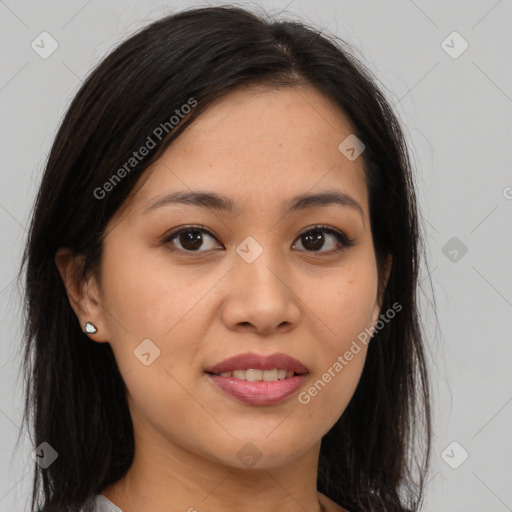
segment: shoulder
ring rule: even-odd
[[[101,494],[90,497],[83,505],[78,512],[123,512],[123,511],[102,494]],[[34,512],[40,512],[40,510],[35,510]]]
[[[80,512],[124,512],[101,493],[90,498],[83,506],[80,510]]]
[[[320,504],[325,508],[325,512],[349,512],[333,501],[322,493],[318,492],[319,500]]]

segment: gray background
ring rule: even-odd
[[[497,512],[512,510],[512,384],[510,380],[512,316],[512,176],[509,153],[512,104],[512,1],[369,1],[301,0],[275,2],[237,3],[242,6],[261,5],[275,15],[282,11],[337,34],[355,46],[355,52],[377,77],[400,116],[411,148],[427,235],[429,262],[440,328],[436,329],[425,267],[422,278],[425,290],[423,310],[429,332],[435,400],[435,441],[432,470],[425,511],[440,512],[476,511]],[[139,1],[0,1],[0,42],[1,46],[0,87],[1,131],[0,209],[1,251],[0,282],[0,511],[23,511],[30,484],[33,448],[24,433],[19,450],[13,451],[21,423],[22,380],[19,375],[20,317],[19,293],[14,283],[32,203],[48,151],[59,122],[84,76],[111,47],[136,29],[173,10],[207,3]],[[45,30],[59,43],[56,52],[43,60],[30,45]],[[460,56],[464,44],[455,31],[470,45]],[[470,455],[461,465],[465,451]]]

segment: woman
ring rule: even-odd
[[[128,39],[103,60],[81,87],[56,136],[38,193],[25,255],[27,328],[24,367],[27,381],[26,420],[32,415],[36,465],[31,506],[43,512],[69,510],[153,511],[403,511],[420,509],[430,447],[430,414],[427,372],[416,298],[420,250],[423,246],[407,149],[396,117],[370,76],[341,43],[299,23],[267,21],[239,8],[219,7],[188,10],[159,20]]]

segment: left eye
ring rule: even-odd
[[[343,234],[325,226],[315,226],[305,231],[299,236],[299,240],[304,239],[307,245],[313,249],[307,252],[319,252],[320,248],[323,248],[326,240],[325,234],[335,240],[333,248],[322,252],[330,253],[339,252],[342,248],[354,246],[356,244]]]
[[[319,252],[325,245],[329,238],[331,239],[331,248],[320,252],[327,252],[325,253],[337,252],[342,248],[355,245],[352,240],[348,239],[344,234],[325,226],[315,226],[303,232],[298,238],[304,249],[308,252]],[[220,246],[213,243],[216,239],[213,235],[202,227],[196,226],[188,226],[175,231],[165,238],[164,243],[172,243],[177,242],[182,246],[177,248],[186,252],[205,252]],[[210,247],[205,250],[199,250],[204,242],[211,238]]]

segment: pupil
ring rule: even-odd
[[[184,248],[191,249],[197,249],[201,247],[202,241],[202,237],[200,232],[196,230],[189,230],[181,234],[180,238],[180,242]]]
[[[305,235],[305,239],[308,241],[305,243],[311,243],[313,251],[314,250],[320,250],[323,245],[323,235],[324,234],[319,231],[312,231]],[[313,234],[316,233],[316,236]],[[302,245],[306,246],[306,244]]]

